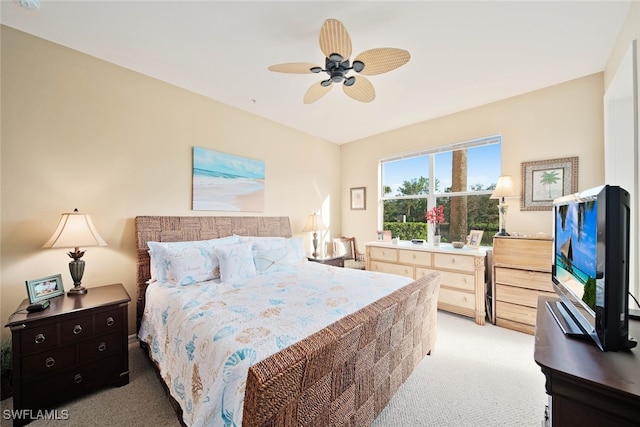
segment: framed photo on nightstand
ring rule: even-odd
[[[29,300],[31,304],[37,303],[52,298],[62,295],[64,295],[64,288],[60,274],[59,274],[32,280],[27,280],[26,284]]]

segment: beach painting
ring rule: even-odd
[[[192,210],[264,212],[265,166],[263,161],[210,150],[198,147],[193,147],[193,185]]]

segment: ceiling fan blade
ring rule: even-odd
[[[333,86],[333,83],[326,86],[322,86],[320,82],[313,84],[307,91],[304,96],[304,104],[310,104],[317,101],[329,92]]]
[[[304,63],[300,62],[298,63],[287,63],[272,65],[267,68],[271,71],[284,73],[305,74],[312,73],[310,69],[318,65],[311,63]]]
[[[375,98],[375,91],[373,86],[369,80],[362,76],[356,76],[354,85],[349,86],[343,85],[343,89],[345,94],[357,101],[364,102],[372,102]]]
[[[402,49],[392,48],[378,48],[361,52],[353,61],[360,61],[365,64],[364,69],[359,73],[362,75],[374,75],[384,73],[395,69],[407,63],[410,59],[410,55],[408,51]]]
[[[321,29],[319,39],[321,50],[327,58],[334,53],[340,54],[345,60],[350,58],[352,51],[352,46],[350,37],[346,29],[342,23],[335,19],[327,19],[324,23]]]

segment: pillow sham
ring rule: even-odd
[[[305,263],[306,259],[304,248],[304,242],[302,238],[266,237],[245,237],[239,236],[241,241],[252,243],[252,253],[257,273],[262,273],[287,270]]]
[[[249,242],[242,242],[240,243],[223,245],[216,248],[216,253],[219,261],[220,269],[220,278],[222,282],[231,283],[238,280],[252,277],[256,275],[256,270],[252,253],[252,244]]]
[[[219,278],[219,262],[214,250],[218,247],[239,242],[236,236],[231,236],[223,238],[197,241],[171,242],[148,242],[152,268],[151,275],[161,283],[167,283],[181,285],[187,285]]]

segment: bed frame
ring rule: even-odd
[[[243,413],[243,426],[318,426],[341,425],[369,426],[421,360],[432,351],[436,336],[437,303],[441,274],[434,272],[351,314],[308,337],[253,365],[248,372]],[[213,216],[208,217],[140,216],[135,219],[138,260],[137,325],[139,329],[144,309],[146,286],[150,276],[150,270],[147,241],[184,241],[209,239],[233,235],[291,237],[289,217],[247,217]]]

